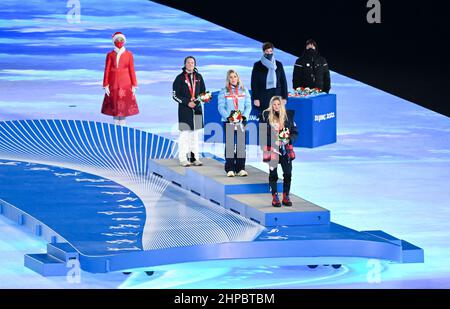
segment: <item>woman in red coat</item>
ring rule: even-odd
[[[115,125],[125,125],[125,120],[127,116],[135,115],[139,113],[135,93],[137,86],[136,73],[135,75],[133,56],[131,52],[125,49],[126,37],[120,32],[116,32],[113,36],[113,41],[115,46],[114,50],[108,53],[106,57],[106,62],[104,74],[103,85],[105,92],[101,113],[113,116]]]

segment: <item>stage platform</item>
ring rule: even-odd
[[[330,220],[330,212],[323,208],[301,198],[293,194],[290,195],[293,205],[290,207],[283,206],[278,208],[271,206],[271,194],[231,194],[226,197],[227,203],[227,208],[265,226],[290,225],[305,225],[328,224]]]
[[[151,270],[158,266],[189,262],[254,259],[262,265],[269,259],[289,260],[296,265],[341,264],[352,258],[380,259],[400,263],[423,262],[423,249],[381,231],[357,231],[330,221],[330,211],[294,195],[294,207],[275,209],[269,208],[267,173],[254,168],[249,168],[249,177],[226,178],[221,162],[214,159],[204,159],[205,166],[184,168],[175,164],[177,143],[162,137],[132,129],[97,122],[48,120],[23,121],[0,122],[0,213],[49,242],[47,253],[30,254],[25,257],[25,265],[45,276],[64,275],[78,262],[82,270],[94,273],[143,269]]]
[[[230,194],[257,193],[269,193],[268,174],[251,166],[245,166],[249,175],[245,177],[227,177],[224,168],[224,163],[215,159],[207,158],[202,158],[203,166],[180,167],[178,159],[153,159],[149,164],[150,171],[157,175],[161,176],[179,186],[210,200],[214,203],[226,207],[225,195]],[[278,180],[278,189],[282,192],[282,182]]]
[[[268,173],[250,166],[245,167],[249,175],[245,177],[226,177],[223,163],[211,158],[203,158],[203,166],[180,167],[178,159],[154,159],[149,162],[149,170],[153,173],[216,204],[224,207],[242,216],[265,226],[286,225],[301,225],[328,224],[330,217],[329,211],[292,194],[293,206],[276,208],[271,206],[270,188],[268,184]],[[282,193],[282,180],[278,180],[278,190]]]

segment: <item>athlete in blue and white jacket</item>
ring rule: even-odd
[[[252,106],[251,105],[251,97],[248,90],[246,89],[241,81],[237,72],[233,70],[227,71],[226,85],[220,92],[218,98],[218,110],[224,123],[225,133],[225,160],[226,158],[225,169],[228,177],[239,176],[247,176],[248,174],[245,169],[246,144],[245,143],[245,128],[246,120],[249,118]],[[236,110],[240,111],[243,117],[242,122],[235,122],[230,119],[231,113]]]

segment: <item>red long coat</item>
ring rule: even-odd
[[[110,94],[109,96],[105,94],[101,111],[101,113],[112,116],[129,116],[138,114],[139,111],[135,95],[132,92],[132,86],[137,87],[137,82],[134,67],[133,55],[130,51],[126,50],[121,54],[118,67],[117,65],[117,53],[113,50],[107,54],[104,74],[103,87],[109,86]]]

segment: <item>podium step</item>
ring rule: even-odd
[[[289,207],[284,206],[280,207],[272,207],[271,202],[272,198],[271,194],[240,194],[227,196],[226,208],[262,225],[267,226],[277,226],[284,225],[288,226],[330,224],[330,211],[312,203],[292,194],[290,196],[293,205]]]
[[[401,240],[402,252],[402,263],[423,263],[424,261],[424,251],[423,249],[412,244],[404,240]]]
[[[211,158],[203,158],[203,166],[180,167],[177,159],[157,159],[149,161],[149,168],[154,174],[162,177],[216,204],[224,207],[238,214],[265,226],[288,225],[307,225],[328,224],[330,220],[330,211],[294,195],[290,195],[294,206],[277,208],[271,207],[271,198],[267,172],[258,169],[251,166],[246,167],[249,176],[243,177],[226,177],[223,163]],[[280,179],[277,184],[279,192],[282,192],[282,182]]]
[[[47,245],[47,254],[48,254],[64,262],[66,262],[73,259],[79,259],[79,255],[77,251],[68,243],[50,243],[48,244]]]
[[[379,230],[372,230],[368,231],[361,231],[367,233],[373,236],[375,236],[388,241],[394,244],[401,246],[402,252],[402,263],[424,263],[424,251],[423,249],[412,244],[404,240],[399,239],[383,231]]]
[[[401,240],[383,231],[379,230],[369,230],[367,231],[361,231],[363,232],[383,239],[398,245],[401,245]]]
[[[185,189],[188,189],[188,183],[186,180],[186,171],[189,167],[188,168],[180,166],[178,159],[153,159],[149,161],[148,169],[155,175],[160,176],[176,185]]]
[[[149,165],[149,169],[154,173],[177,185],[219,205],[226,207],[226,194],[232,194],[268,193],[270,190],[268,182],[268,173],[265,172],[251,166],[245,166],[249,176],[243,177],[227,177],[225,172],[223,163],[211,158],[202,158],[203,166],[180,167],[177,159],[160,159],[150,160]],[[282,191],[282,183],[280,179],[278,182],[278,189]]]
[[[24,266],[36,272],[43,276],[65,276],[68,272],[69,268],[67,268],[65,262],[47,254],[27,254],[24,258]]]

